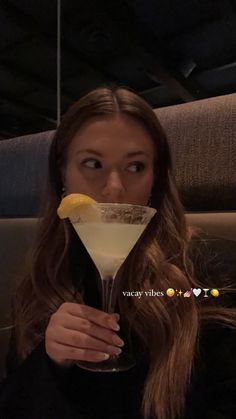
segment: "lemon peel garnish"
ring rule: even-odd
[[[62,219],[75,216],[76,214],[80,215],[81,210],[83,209],[83,214],[86,210],[85,206],[87,206],[98,203],[96,201],[87,195],[83,194],[75,193],[67,195],[63,198],[57,210],[58,217]]]

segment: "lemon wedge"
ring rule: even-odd
[[[58,216],[62,219],[69,217],[73,217],[77,215],[81,216],[81,212],[86,215],[86,212],[91,204],[96,204],[97,202],[93,199],[87,195],[83,194],[75,193],[66,196],[63,198],[57,210],[57,212]]]

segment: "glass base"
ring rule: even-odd
[[[111,355],[109,359],[99,362],[95,362],[81,361],[76,362],[76,365],[81,368],[84,369],[95,372],[115,372],[124,371],[129,369],[133,367],[136,363],[135,359],[130,355],[126,353],[123,353],[117,356],[116,355],[112,356]]]

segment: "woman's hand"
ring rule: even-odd
[[[56,363],[64,367],[69,367],[79,360],[94,362],[98,362],[107,359],[110,355],[119,354],[124,343],[115,332],[119,330],[117,322],[119,319],[119,314],[109,314],[89,306],[67,302],[62,304],[56,312],[51,317],[45,335],[45,339],[46,351],[49,357]]]

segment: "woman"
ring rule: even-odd
[[[186,291],[192,288],[219,288],[217,281],[230,280],[230,259],[227,264],[228,272],[224,269],[214,271],[215,262],[204,271],[201,255],[206,253],[207,247],[186,225],[183,208],[179,199],[172,170],[170,151],[164,132],[151,108],[138,96],[124,88],[98,88],[85,96],[68,111],[57,130],[51,146],[49,165],[49,190],[44,202],[44,211],[33,258],[31,272],[18,286],[14,303],[16,328],[15,333],[17,353],[21,364],[2,386],[0,405],[3,419],[19,417],[23,419],[122,418],[168,419],[225,418],[236,417],[235,389],[236,385],[235,343],[236,311],[230,299],[230,289],[221,287],[221,298],[151,298],[125,298],[121,290],[165,290],[169,288]],[[68,220],[60,220],[56,212],[63,194],[84,193],[99,202],[115,202],[154,206],[158,211],[140,241],[130,254],[123,268],[118,295],[117,310],[120,315],[101,312],[100,305],[99,282],[91,260]],[[74,365],[79,360],[97,362],[122,351],[126,339],[121,339],[122,330],[125,336],[130,329],[135,343],[137,364],[128,371],[110,374],[89,372]],[[224,371],[221,364],[224,360],[226,364]]]

